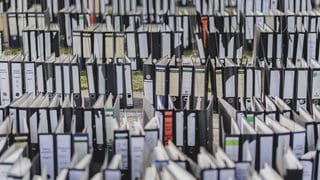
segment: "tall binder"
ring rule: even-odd
[[[71,70],[72,84],[71,82],[72,87],[73,99],[75,103],[76,106],[79,107],[82,105],[81,87],[80,75],[80,71],[78,63],[78,58],[77,56],[73,56],[71,60]]]
[[[295,82],[299,82],[299,84],[296,83],[295,86],[295,98],[296,96],[295,104],[295,108],[293,109],[298,110],[300,106],[304,108],[307,109],[307,98],[308,80],[308,66],[305,60],[301,59],[297,59],[296,62],[296,66],[297,70],[295,80]]]
[[[23,60],[21,56],[16,56],[10,60],[11,69],[10,72],[11,70],[12,85],[12,99],[14,100],[22,96],[23,92]]]
[[[168,65],[169,61],[168,57],[163,57],[155,66],[155,95],[157,98],[155,103],[155,107],[157,108],[160,107],[160,103],[161,104],[165,107],[167,107],[167,101],[168,79]]]

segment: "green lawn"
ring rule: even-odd
[[[4,54],[7,55],[13,55],[22,54],[22,48],[18,47],[20,48],[5,48],[4,50]]]

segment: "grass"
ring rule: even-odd
[[[244,51],[243,54],[243,59],[251,59],[252,57],[252,51]]]
[[[72,54],[72,48],[70,47],[60,47],[60,54]]]
[[[143,91],[143,73],[140,71],[133,71],[132,73],[132,77],[133,91]]]
[[[132,74],[132,79],[133,91],[143,91],[143,73],[140,71],[133,71]],[[83,90],[87,90],[88,88],[86,72],[85,70],[84,70],[80,72],[80,76],[81,88]]]
[[[5,48],[4,50],[4,54],[9,55],[13,55],[22,54],[23,50],[22,52],[22,48],[18,47],[19,48]]]
[[[84,90],[88,89],[87,78],[85,69],[84,71],[83,69],[80,73],[80,77],[81,89]]]

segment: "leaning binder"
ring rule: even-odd
[[[216,165],[212,159],[213,159],[211,154],[206,151],[205,148],[200,148],[200,152],[197,157],[197,161],[201,170],[200,177],[200,178],[204,180],[208,180],[212,178],[214,179],[218,179],[218,170],[216,166]]]
[[[122,176],[121,167],[121,162],[122,156],[118,154],[117,154],[113,156],[109,164],[108,165],[104,165],[106,166],[103,170],[103,176],[105,180],[107,177],[110,178],[117,180],[120,180]]]
[[[220,124],[219,128],[220,132],[220,137],[224,137],[225,138],[220,138],[220,143],[222,148],[223,147],[225,152],[230,158],[230,159],[234,161],[238,161],[241,160],[241,155],[240,151],[241,147],[240,148],[241,142],[241,138],[240,130],[236,122],[237,117],[236,116],[236,111],[227,101],[223,99],[219,99],[219,118]]]
[[[257,154],[256,161],[255,165],[256,164],[255,168],[258,169],[263,169],[263,168],[266,163],[270,165],[273,165],[274,154],[272,153],[267,153],[269,152],[273,152],[274,148],[274,133],[271,128],[268,127],[261,119],[256,117],[255,120],[255,124],[254,128],[257,132],[257,148],[256,150]]]
[[[291,138],[290,131],[284,127],[280,125],[277,121],[275,121],[266,116],[265,121],[266,125],[274,132],[274,144],[272,154],[273,154],[273,158],[272,162],[273,162],[272,166],[275,167],[276,167],[276,159],[277,155],[279,157],[283,151],[284,147],[284,144],[288,144],[291,142]]]
[[[302,175],[304,179],[315,179],[314,173],[316,169],[315,165],[315,161],[314,157],[310,157],[311,152],[310,152],[308,153],[307,153],[301,157],[300,156],[299,160],[303,168],[303,170]]]
[[[312,117],[309,113],[308,111],[303,108],[299,108],[299,109],[298,113],[300,114],[293,113],[293,118],[295,121],[295,122],[306,129],[306,152],[312,151],[315,150],[317,137],[316,135],[317,129],[317,124],[318,124]]]
[[[283,151],[279,157],[278,164],[277,168],[280,174],[280,175],[284,176],[284,178],[285,180],[294,179],[302,179],[303,169],[303,167],[297,158],[297,157],[294,156],[294,154],[290,148],[287,144],[284,144],[284,146]],[[280,164],[282,165],[279,165]]]
[[[18,143],[14,143],[2,154],[0,164],[0,178],[4,179],[8,178],[7,176],[9,171],[14,165],[16,163],[23,158],[26,157],[27,147],[28,149],[27,143],[22,143],[21,145]]]
[[[70,167],[68,169],[68,178],[71,179],[88,179],[89,177],[89,173],[90,163],[92,158],[92,154],[87,154],[86,156],[79,158],[77,154],[75,153],[72,158],[72,162]]]

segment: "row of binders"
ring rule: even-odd
[[[35,60],[41,57],[45,59],[49,58],[52,54],[54,54],[58,57],[60,56],[60,52],[59,39],[60,38],[59,29],[57,25],[55,24],[49,24],[51,25],[44,29],[32,27],[28,27],[24,28],[22,32],[23,42],[23,54],[30,58],[29,60]]]
[[[312,59],[319,59],[320,54],[319,51],[319,44],[318,42],[319,36],[317,31],[315,31],[316,27],[314,23],[312,27],[314,31],[308,31],[306,30],[298,31],[283,33],[278,33],[274,31],[267,25],[261,26],[256,26],[256,31],[253,50],[253,58],[257,58],[260,59],[264,58],[269,59],[293,59],[291,60],[300,59],[305,59],[309,64]]]
[[[41,6],[37,5],[35,5],[31,7],[26,11],[22,12],[17,12],[12,9],[9,9],[6,14],[7,14],[8,29],[9,45],[11,47],[17,47],[22,44],[21,39],[22,41],[22,30],[27,26],[44,29],[48,24],[49,22],[48,12],[47,11],[43,12],[41,10]]]
[[[238,60],[242,59],[243,55],[244,43],[244,33],[236,30],[234,31],[224,31],[220,32],[218,31],[208,32],[207,35],[207,39],[206,48],[205,50],[208,57],[216,57],[220,59],[228,58],[231,59],[238,59]]]
[[[26,94],[12,103],[1,112],[7,113],[1,121],[0,128],[0,168],[0,178],[10,177],[14,174],[18,179],[25,178],[35,175],[41,176],[46,179],[80,179],[78,178],[88,179],[102,168],[104,179],[111,173],[112,177],[119,179],[119,174],[126,179],[135,179],[142,176],[145,169],[146,163],[154,163],[159,171],[170,161],[176,163],[175,167],[181,170],[190,177],[201,177],[200,171],[190,171],[195,167],[199,168],[195,161],[198,153],[210,154],[205,149],[201,149],[197,139],[191,139],[197,137],[196,127],[199,123],[196,118],[206,119],[200,112],[194,111],[189,113],[187,109],[178,113],[180,118],[173,117],[173,110],[160,110],[156,111],[146,104],[146,113],[152,116],[146,116],[145,126],[142,125],[141,119],[119,116],[120,101],[119,97],[101,95],[94,104],[84,103],[84,107],[75,107],[69,96],[63,99],[58,95],[41,94],[35,97],[31,94]],[[235,166],[227,163],[216,168],[212,167],[226,176],[235,177]],[[171,141],[174,141],[175,133],[182,135],[176,139],[187,141],[192,146],[184,146],[175,147]],[[227,160],[232,164],[231,160],[219,149],[220,158]],[[173,122],[182,120],[182,128],[176,127],[177,131],[172,129],[176,126]],[[223,168],[231,168],[233,173],[223,172]],[[163,148],[162,143],[166,144],[167,151],[161,151]],[[183,126],[188,127],[188,133],[184,130]],[[165,115],[171,111],[171,117]],[[212,112],[201,112],[208,115]],[[212,143],[206,147],[212,148]],[[183,116],[183,112],[190,114]],[[218,153],[216,148],[213,153]],[[24,167],[19,163],[24,162]],[[157,116],[163,113],[163,117]],[[18,171],[18,175],[13,173]],[[10,169],[19,169],[14,171]]]
[[[40,93],[47,93],[52,94],[56,93],[62,96],[69,94],[69,95],[73,94],[76,99],[81,100],[80,73],[77,56],[69,56],[63,55],[57,58],[53,55],[46,59],[39,58],[31,62],[27,56],[16,55],[18,56],[2,56],[0,61],[1,67],[0,73],[1,77],[0,86],[1,95],[0,97],[2,106],[6,106],[23,95],[25,93],[32,93],[34,96]]]
[[[175,55],[180,58],[183,51],[183,36],[184,34],[182,30],[178,31],[172,31],[166,24],[161,24],[143,25],[136,30],[135,30],[133,26],[129,26],[125,31],[115,31],[110,25],[108,26],[104,24],[96,24],[98,25],[93,25],[85,29],[79,28],[75,28],[72,33],[73,46],[72,47],[74,55],[77,55],[81,58],[86,59],[90,58],[92,54],[97,58],[120,58],[127,56],[133,62],[132,67],[134,70],[140,67],[140,60],[149,58],[149,57],[158,59],[164,56],[171,56]],[[189,42],[189,38],[185,41]]]
[[[248,14],[251,12],[262,12],[262,13],[267,15],[271,12],[277,9],[285,13],[290,11],[293,12],[297,13],[306,11],[310,11],[313,9],[311,0],[304,0],[306,1],[300,0],[285,1],[271,0],[264,1],[262,0],[251,0],[247,1],[243,0],[239,0],[237,5],[237,9],[239,13]]]
[[[313,105],[312,114],[302,107],[297,111],[292,110],[283,100],[277,97],[274,98],[266,96],[264,102],[257,98],[254,98],[249,108],[243,104],[238,108],[234,108],[225,99],[219,99],[220,144],[224,149],[226,153],[233,161],[239,162],[250,162],[252,167],[259,171],[267,164],[278,170],[281,175],[286,175],[285,179],[316,179],[320,176],[317,167],[319,167],[319,160],[318,156],[319,150],[319,138],[320,132],[318,131],[319,121],[319,106]],[[291,148],[290,156],[285,156],[289,145]]]
[[[303,59],[299,59],[294,62],[288,59],[286,66],[279,60],[273,61],[269,61],[265,59],[257,61],[257,65],[255,66],[248,61],[238,63],[226,58],[227,59],[211,59],[211,68],[210,72],[212,92],[213,96],[217,98],[223,98],[229,102],[234,107],[239,107],[239,100],[251,103],[252,96],[260,99],[264,99],[264,95],[268,95],[272,97],[281,97],[289,107],[297,111],[301,107],[311,110],[313,104],[319,105],[319,94],[320,89],[318,84],[319,68],[320,66],[318,62],[312,59],[310,63],[308,63]]]
[[[162,107],[167,108],[173,105],[175,107],[178,109],[184,109],[182,108],[190,109],[198,107],[202,108],[207,106],[208,92],[208,80],[209,72],[207,63],[201,64],[203,63],[200,58],[183,57],[182,59],[174,57],[170,58],[166,56],[157,61],[154,61],[150,59],[145,62],[144,67],[144,95],[148,100],[157,109]]]
[[[71,47],[72,45],[72,30],[79,26],[84,29],[85,28],[91,25],[90,18],[90,14],[87,12],[84,13],[78,12],[74,6],[69,6],[64,8],[59,11],[59,17],[58,15],[60,28],[61,36],[61,42],[65,45]]]
[[[204,107],[201,107],[201,102],[198,102],[196,107],[192,108],[183,107],[179,109],[172,104],[169,108],[162,107],[158,109],[152,105],[150,103],[147,99],[144,99],[143,105],[144,113],[145,130],[146,134],[150,132],[151,134],[151,129],[158,129],[159,135],[159,141],[165,145],[167,145],[169,141],[172,141],[180,150],[191,158],[195,159],[198,152],[200,146],[204,147],[210,151],[212,151],[213,135],[212,131],[213,115],[213,103],[212,98],[205,103],[208,104]]]
[[[146,104],[145,112],[147,117],[144,128],[140,118],[119,117],[119,97],[101,95],[93,105],[86,105],[82,108],[76,108],[72,106],[72,100],[66,97],[62,102],[59,96],[40,95],[34,98],[31,94],[26,94],[8,106],[9,115],[0,123],[0,178],[13,177],[18,179],[29,178],[35,176],[40,179],[92,179],[137,179],[162,179],[166,177],[176,178],[203,179],[246,179],[250,178],[259,179],[274,178],[297,179],[317,177],[319,173],[316,169],[319,163],[318,156],[319,152],[314,143],[306,155],[303,150],[302,127],[295,125],[296,133],[289,131],[278,136],[270,130],[263,134],[267,125],[255,116],[253,122],[248,117],[242,116],[241,126],[244,132],[240,137],[241,141],[235,140],[240,135],[235,133],[237,124],[233,118],[236,112],[225,100],[220,100],[221,114],[221,123],[226,124],[231,122],[232,133],[226,132],[226,144],[223,149],[215,145],[204,147],[194,139],[200,132],[193,126],[210,117],[195,117],[199,112],[188,110],[182,111],[189,114],[179,123],[181,112],[174,117],[170,117],[169,111],[153,110]],[[279,142],[277,153],[281,155],[276,160],[276,166],[269,162],[271,153],[276,145],[275,142]],[[178,144],[180,137],[175,134],[181,134],[183,139],[189,144],[195,143],[193,148],[173,144]],[[256,154],[260,153],[264,163],[256,170]],[[255,136],[246,132],[252,133],[252,126],[249,122],[253,123],[262,132]],[[301,109],[297,119],[313,118]],[[283,141],[271,140],[271,145],[267,146],[271,137],[280,139],[280,136],[286,136]],[[278,124],[276,120],[271,119],[271,113],[264,117],[273,124]],[[280,115],[290,126],[293,121]],[[262,144],[266,153],[256,150]],[[186,128],[178,128],[180,123],[186,123]],[[236,154],[243,158],[235,160]],[[287,145],[294,143],[292,149]],[[290,141],[291,137],[299,141]],[[306,125],[314,124],[313,120]],[[184,129],[188,131],[184,133],[180,131]],[[317,136],[313,136],[313,144]],[[158,112],[163,112],[163,118]],[[286,128],[279,128],[281,131]]]
[[[5,178],[11,174],[10,168],[15,169],[13,172],[17,173],[18,169],[18,174],[13,174],[19,179],[24,178],[28,179],[34,175],[43,173],[45,179],[55,179],[57,175],[56,172],[60,172],[61,170],[70,166],[80,160],[88,154],[91,147],[88,138],[93,136],[89,136],[92,125],[86,127],[89,129],[83,128],[83,121],[78,117],[83,118],[83,110],[81,109],[74,112],[72,101],[69,96],[62,100],[59,94],[52,96],[48,94],[43,95],[41,94],[35,97],[31,94],[26,93],[20,98],[16,100],[4,109],[3,113],[7,113],[5,117],[0,124],[0,134],[2,142],[0,166],[1,175],[1,179]],[[24,159],[23,166],[19,165],[17,169],[16,164],[20,159]],[[12,145],[5,152],[8,145]]]
[[[169,142],[168,146],[163,146],[159,142],[153,150],[144,154],[144,168],[141,176],[133,176],[131,171],[131,179],[134,179],[138,177],[142,179],[168,179],[166,178],[178,179],[185,178],[194,180],[197,179],[205,180],[212,179],[252,179],[256,180],[265,179],[312,179],[314,174],[313,168],[315,168],[313,162],[317,163],[319,161],[313,159],[320,151],[312,151],[305,155],[303,159],[299,159],[293,154],[291,149],[287,146],[284,147],[283,156],[279,162],[279,168],[273,169],[270,165],[266,164],[264,166],[259,172],[253,169],[250,161],[232,161],[218,145],[213,145],[214,149],[211,153],[202,147],[195,160],[190,158],[179,150],[173,143]],[[104,179],[111,176],[114,179],[121,179],[121,174],[123,178],[123,170],[121,170],[121,164],[122,156],[116,155],[112,157],[110,164],[104,163],[100,172],[95,175],[92,179],[97,180]]]
[[[132,75],[132,69],[131,65],[132,63],[128,57],[116,58],[100,59],[92,57],[86,61],[86,68],[88,85],[89,97],[91,102],[95,102],[100,95],[106,95],[111,94],[120,96],[120,104],[121,108],[133,108],[134,104],[133,96]]]

